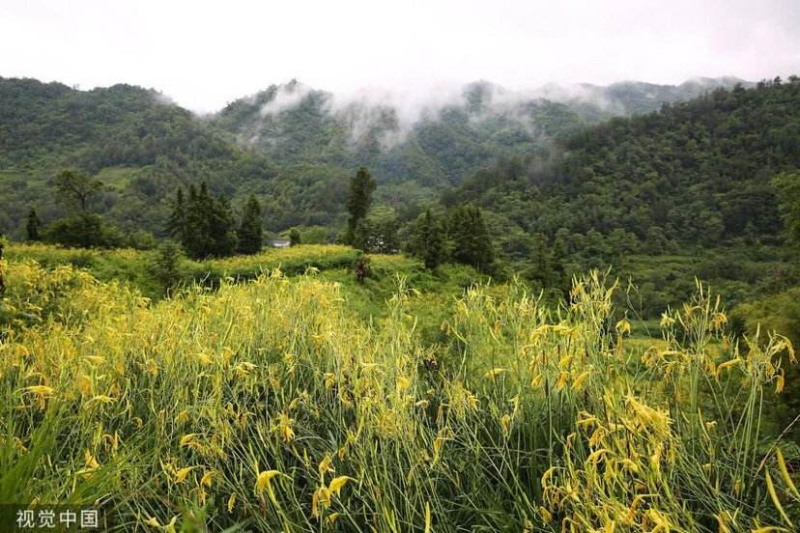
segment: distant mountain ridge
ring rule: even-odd
[[[589,84],[579,84],[577,87],[584,92],[576,97],[564,99],[558,98],[557,94],[549,94],[543,91],[543,96],[563,103],[574,104],[582,101],[591,103],[596,102],[606,103],[607,110],[614,114],[626,116],[651,112],[660,109],[663,104],[671,104],[691,100],[716,89],[729,89],[739,85],[748,88],[756,84],[736,77],[707,78],[701,77],[688,80],[678,85],[662,85],[636,81],[627,81],[617,82],[607,86],[601,86]]]
[[[283,85],[274,85],[254,95],[236,100],[211,117],[212,122],[231,135],[238,144],[249,147],[271,158],[290,164],[314,162],[342,166],[368,165],[381,183],[417,182],[432,188],[456,184],[495,161],[541,149],[550,139],[565,137],[578,129],[613,117],[645,113],[660,109],[662,105],[688,100],[717,88],[730,88],[738,84],[751,85],[736,78],[703,79],[689,81],[677,86],[630,82],[622,82],[605,87],[586,84],[570,87],[548,86],[532,91],[511,91],[487,81],[472,82],[444,99],[432,96],[430,102],[418,102],[411,112],[389,98],[374,104],[368,99],[343,101],[332,93],[311,88],[295,80]]]
[[[487,210],[502,230],[498,240],[509,255],[524,258],[530,254],[536,239],[547,240],[556,247],[585,251],[586,259],[603,257],[607,250],[627,249],[662,254],[672,249],[697,247],[712,248],[737,239],[763,243],[779,243],[782,230],[778,196],[771,178],[782,172],[800,169],[800,78],[792,77],[785,82],[777,78],[746,90],[742,85],[729,91],[716,91],[682,103],[673,104],[659,113],[616,118],[573,134],[548,157],[536,157],[500,164],[487,171],[480,171],[459,186],[443,192],[443,204],[449,206],[470,202]]]
[[[667,103],[693,96],[704,87],[726,86],[739,80],[726,79],[674,87],[628,82],[607,87],[585,88],[583,97],[558,98],[555,92],[519,93],[485,81],[466,85],[454,94],[411,105],[372,95],[344,98],[295,82],[273,86],[254,95],[238,99],[213,115],[200,117],[175,104],[159,92],[125,84],[83,92],[58,83],[44,83],[31,79],[0,78],[0,231],[20,237],[28,207],[36,207],[45,222],[61,215],[62,209],[54,203],[47,182],[57,171],[71,166],[97,176],[109,186],[95,208],[125,229],[145,229],[161,236],[169,198],[177,186],[206,181],[213,191],[233,197],[234,205],[251,192],[262,200],[266,225],[275,231],[295,225],[341,224],[348,179],[359,165],[367,165],[380,184],[377,200],[396,207],[437,197],[440,192],[501,161],[542,152],[553,139],[564,139],[583,128],[615,116],[654,110]]]

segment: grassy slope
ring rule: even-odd
[[[360,287],[345,279],[331,283],[343,270],[334,268],[313,276],[265,276],[238,285],[223,281],[218,291],[192,291],[153,304],[142,300],[127,284],[97,282],[85,272],[63,265],[45,269],[18,256],[8,262],[8,304],[40,319],[14,326],[9,342],[0,343],[0,415],[6,430],[0,455],[0,503],[33,501],[70,503],[102,501],[104,524],[119,531],[174,522],[178,528],[220,530],[233,526],[269,531],[464,531],[560,531],[564,522],[580,531],[624,530],[641,531],[717,531],[719,520],[735,532],[797,520],[798,512],[772,451],[774,432],[758,414],[773,398],[780,344],[750,351],[744,366],[719,329],[722,317],[711,299],[699,295],[683,313],[670,313],[662,343],[629,342],[623,322],[606,335],[600,326],[611,314],[612,298],[599,279],[585,278],[575,287],[573,304],[557,311],[540,305],[517,286],[500,286],[462,291],[448,308],[438,345],[425,342],[418,315],[428,302],[413,292],[386,305],[379,329],[355,317],[346,302],[361,291],[379,292],[393,283],[391,273],[403,270],[418,288],[448,299],[440,278],[427,278],[414,261],[394,256],[374,257],[375,277]],[[779,490],[774,500],[764,497],[767,470]],[[461,275],[450,270],[444,287],[460,287]],[[776,510],[781,501],[789,517],[783,519]],[[39,249],[53,256],[69,252]]]
[[[199,280],[215,287],[224,277],[239,280],[253,279],[262,273],[270,274],[275,268],[290,276],[303,274],[314,268],[322,279],[338,283],[348,294],[348,307],[365,321],[385,316],[386,310],[385,302],[397,291],[401,281],[406,290],[418,293],[413,305],[431,337],[435,337],[440,311],[450,305],[470,285],[483,279],[473,268],[459,265],[444,265],[435,273],[428,272],[418,260],[402,255],[371,255],[371,276],[362,285],[356,282],[351,266],[361,252],[349,247],[338,245],[300,245],[292,248],[266,249],[258,255],[206,260],[199,262],[183,259],[181,266],[185,283]],[[97,279],[105,281],[120,280],[130,283],[148,297],[158,301],[163,295],[163,290],[152,277],[150,268],[157,252],[126,249],[100,250],[71,249],[46,245],[13,243],[7,248],[6,257],[11,261],[31,259],[48,268],[66,264],[86,270]]]

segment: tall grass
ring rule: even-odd
[[[341,286],[310,275],[288,279],[277,270],[237,285],[224,280],[214,293],[197,286],[153,305],[122,283],[102,283],[66,265],[49,271],[30,261],[7,264],[10,292],[3,304],[9,326],[0,348],[0,501],[27,504],[79,502],[99,505],[109,530],[222,530],[233,526],[266,531],[706,531],[791,530],[797,519],[797,493],[775,437],[763,431],[765,397],[784,386],[781,365],[794,356],[788,340],[773,334],[738,342],[725,335],[725,314],[703,286],[684,308],[665,313],[662,322],[663,341],[651,347],[629,346],[627,321],[609,324],[615,287],[596,273],[575,281],[570,304],[551,310],[519,286],[470,288],[455,303],[437,345],[422,341],[411,308],[414,295],[400,283],[381,323],[366,324],[346,308]]]

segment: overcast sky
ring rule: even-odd
[[[531,88],[549,82],[563,83],[586,82],[603,84],[625,79],[675,84],[692,77],[732,75],[752,80],[800,73],[800,0],[421,0],[296,0],[270,1],[223,0],[212,2],[197,0],[0,0],[0,77],[20,76],[59,81],[86,88],[124,82],[159,89],[182,105],[198,111],[211,111],[236,98],[296,78],[311,86],[342,93],[368,87],[423,92],[436,84],[451,84],[486,79],[513,89]]]

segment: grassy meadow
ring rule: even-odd
[[[467,267],[445,267],[433,274],[403,256],[372,256],[373,277],[358,285],[349,269],[358,252],[343,246],[303,246],[224,260],[185,263],[186,281],[168,297],[148,297],[147,252],[66,250],[37,245],[13,245],[2,266],[8,288],[0,308],[0,503],[93,505],[100,509],[104,530],[118,531],[633,532],[793,532],[800,523],[800,497],[796,476],[798,449],[768,415],[796,353],[787,339],[771,331],[739,340],[726,332],[727,318],[719,299],[700,283],[684,306],[663,313],[653,340],[637,335],[615,295],[624,289],[597,271],[575,279],[569,302],[547,302],[515,283],[484,283]]]

